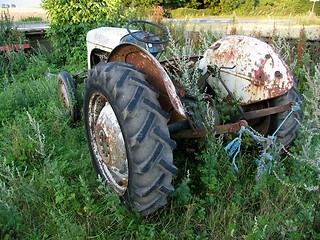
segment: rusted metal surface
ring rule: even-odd
[[[270,108],[270,102],[267,100],[263,101],[262,101],[247,105],[242,106],[243,110],[244,110],[244,114],[240,114],[237,116],[233,116],[231,117],[231,121],[237,121],[240,119],[244,119],[249,122],[248,123],[250,127],[251,127],[258,132],[263,135],[267,134],[270,127],[271,117],[270,115],[263,116],[259,117],[257,116],[253,116],[253,118],[247,119],[245,116],[246,113],[248,113]]]
[[[162,66],[170,71],[182,60],[189,62],[191,63],[189,64],[194,64],[202,58],[202,55],[192,55],[190,56],[183,56],[176,58],[178,57],[168,57],[167,59],[160,61],[160,63]]]
[[[241,35],[230,35],[219,40],[215,43],[205,52],[204,56],[200,61],[200,67],[204,73],[208,71],[208,66],[219,69],[221,78],[223,82],[241,104],[248,104],[276,97],[286,93],[292,87],[294,82],[293,77],[288,67],[285,63],[273,49],[270,45],[255,38]],[[213,89],[222,93],[223,97],[228,96],[228,92],[215,75],[208,79],[208,82]]]
[[[159,91],[159,101],[163,109],[170,113],[171,121],[175,121],[187,118],[186,117],[180,100],[176,93],[174,85],[160,63],[149,53],[144,49],[136,45],[130,44],[119,44],[122,37],[128,34],[127,29],[108,27],[101,27],[87,32],[87,42],[88,66],[89,69],[93,67],[95,61],[92,58],[92,53],[98,49],[108,54],[112,52],[111,56],[108,57],[108,61],[118,61],[131,63],[138,69],[146,73],[147,79],[148,82],[156,87]]]
[[[107,181],[112,190],[116,192],[119,195],[123,195],[126,191],[128,183],[128,163],[124,139],[122,133],[121,129],[116,116],[110,104],[102,94],[96,92],[90,97],[89,106],[89,122],[91,138],[90,143],[95,154],[97,165],[100,170],[100,172]]]
[[[240,130],[242,126],[247,127],[248,125],[247,121],[243,120],[240,121],[235,123],[222,125],[215,125],[212,129],[200,128],[196,129],[196,131],[192,130],[194,129],[190,129],[174,132],[170,136],[175,139],[182,138],[199,138],[207,136],[208,132],[209,131],[214,133],[215,134],[219,134],[232,133]]]
[[[253,111],[247,112],[244,113],[244,117],[246,120],[263,117],[266,116],[278,113],[287,111],[291,109],[291,108],[294,104],[294,102],[291,102],[291,103],[284,105],[267,108]]]
[[[58,82],[58,89],[59,97],[61,101],[65,107],[65,108],[69,109],[71,106],[70,98],[68,96],[68,91],[69,91],[67,86],[65,84],[62,79],[59,79]]]
[[[171,120],[174,121],[181,119],[185,119],[186,117],[183,107],[178,95],[177,95],[175,87],[172,82],[168,75],[156,58],[154,57],[144,49],[136,45],[130,44],[121,44],[113,50],[111,54],[108,59],[108,62],[116,61],[119,62],[127,62],[132,64],[139,70],[146,74],[146,80],[152,85],[156,87],[159,91],[159,102],[161,106],[165,111],[169,112],[171,116]]]
[[[10,45],[4,46],[0,46],[0,52],[3,51],[7,51],[12,50],[16,51],[24,49],[30,49],[30,45],[28,44],[17,44],[15,45]]]

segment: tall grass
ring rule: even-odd
[[[94,173],[86,144],[82,122],[75,126],[69,125],[69,115],[58,98],[56,78],[49,77],[47,73],[58,73],[62,68],[78,69],[84,66],[59,66],[53,53],[39,52],[38,55],[12,52],[14,60],[23,64],[15,64],[14,71],[1,71],[0,76],[0,224],[0,239],[7,239],[301,239],[320,238],[319,209],[319,146],[320,142],[319,131],[319,92],[320,66],[309,58],[314,53],[304,50],[302,59],[309,64],[291,64],[297,74],[298,85],[305,99],[303,107],[304,119],[301,123],[300,136],[287,155],[274,155],[273,173],[263,174],[257,183],[256,178],[258,152],[247,140],[238,158],[239,173],[236,173],[230,159],[224,150],[226,143],[225,138],[209,135],[204,141],[196,143],[180,144],[174,153],[175,163],[179,168],[178,176],[174,180],[176,191],[172,197],[169,205],[154,215],[142,218],[126,209],[120,201]],[[199,36],[204,46],[189,44],[194,50],[177,47],[171,53],[197,53],[207,48],[211,39],[218,37],[214,32],[207,32]],[[281,50],[290,57],[292,63],[297,63],[292,47],[286,46]],[[184,79],[189,80],[196,75],[188,75],[188,69],[180,62],[180,70],[186,74]],[[177,42],[185,46],[186,40],[181,38]]]

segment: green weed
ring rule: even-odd
[[[239,173],[235,171],[234,167],[224,148],[233,137],[209,135],[202,141],[182,142],[175,151],[175,163],[179,168],[178,176],[174,180],[176,190],[167,207],[150,216],[143,218],[128,210],[93,171],[86,143],[84,130],[81,123],[70,127],[69,116],[58,97],[56,78],[48,77],[48,73],[57,73],[63,69],[80,70],[83,66],[78,65],[61,66],[54,53],[42,52],[18,55],[12,53],[12,69],[1,71],[0,110],[0,239],[7,239],[140,239],[304,239],[320,237],[319,211],[319,129],[319,94],[320,67],[314,60],[313,52],[304,47],[302,67],[297,62],[295,49],[288,45],[285,40],[279,38],[274,44],[296,73],[298,86],[304,97],[303,111],[304,115],[299,136],[287,155],[273,154],[272,174],[262,173],[260,180],[256,181],[258,151],[253,143],[244,138],[242,149],[237,159]],[[199,36],[200,41],[186,41],[180,34],[184,29],[180,29],[170,50],[172,54],[184,54],[203,53],[218,36],[211,32],[203,32]],[[176,73],[171,78],[182,79],[190,88],[195,97],[201,98],[194,80],[198,77],[197,65],[187,66],[188,62],[182,60],[176,62]],[[208,114],[206,105],[193,106],[196,119],[200,110],[203,115],[201,121],[213,124],[212,114]],[[174,46],[180,43],[185,47]]]
[[[27,16],[29,17],[21,18],[19,21],[19,22],[24,23],[35,23],[44,22],[44,21],[41,17],[31,16]]]

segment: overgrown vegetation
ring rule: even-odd
[[[47,73],[57,73],[66,69],[81,70],[86,64],[68,60],[76,57],[69,52],[64,53],[69,65],[63,65],[55,53],[49,53],[44,50],[34,53],[7,51],[1,60],[0,77],[0,139],[0,239],[85,239],[89,238],[102,239],[314,239],[320,238],[319,182],[320,136],[320,124],[319,119],[320,109],[319,88],[320,74],[319,55],[315,56],[313,49],[305,46],[306,42],[302,38],[300,47],[291,48],[282,38],[274,37],[274,45],[289,63],[297,78],[297,84],[305,99],[303,106],[304,118],[299,136],[289,154],[282,156],[275,154],[271,174],[261,174],[260,182],[256,180],[257,165],[255,161],[258,154],[247,140],[247,148],[243,147],[237,161],[240,172],[236,173],[230,159],[224,149],[226,142],[222,137],[210,136],[200,144],[195,153],[193,144],[187,147],[183,145],[175,151],[175,163],[179,168],[179,173],[175,180],[176,191],[169,205],[152,216],[142,218],[127,210],[113,193],[95,175],[87,148],[82,122],[75,126],[69,125],[69,117],[58,97],[56,79]],[[186,41],[179,30],[173,36],[177,36],[175,48],[171,47],[171,53],[176,54],[185,53],[189,54],[201,52],[209,46],[212,39],[219,38],[219,34],[212,32],[201,33],[199,41]],[[192,81],[193,76],[181,62],[179,66],[187,81]],[[1,24],[8,24],[8,18],[4,20]]]
[[[165,16],[171,18],[183,18],[181,19],[190,18],[195,18],[219,16],[231,16],[236,15],[242,17],[252,17],[271,16],[280,18],[284,16],[296,16],[300,17],[302,16],[308,18],[310,22],[315,16],[310,17],[311,11],[311,5],[306,2],[303,6],[299,5],[294,7],[290,5],[290,7],[283,7],[283,5],[276,4],[277,7],[265,5],[267,6],[260,5],[255,7],[251,6],[248,7],[245,3],[236,8],[233,7],[222,10],[221,8],[212,8],[214,9],[206,8],[202,9],[184,8],[179,8],[175,9],[167,10]],[[317,17],[320,15],[320,11],[316,8],[314,13]]]
[[[34,23],[45,22],[41,17],[31,16],[27,16],[29,17],[21,18],[19,21],[19,23]]]
[[[50,28],[47,32],[48,36],[51,38],[53,45],[57,51],[58,57],[64,61],[66,61],[68,56],[73,56],[68,58],[68,61],[81,63],[85,63],[85,56],[86,48],[85,44],[86,34],[89,30],[98,27],[105,26],[124,27],[128,20],[132,19],[135,11],[133,9],[125,8],[124,7],[121,0],[103,1],[85,1],[76,3],[65,0],[64,1],[46,0],[42,0],[43,8],[47,10],[50,21]]]
[[[173,0],[126,0],[122,2],[125,6],[136,7],[139,9],[144,9],[149,12],[151,6],[160,6],[168,11],[166,16],[170,16],[182,18],[189,16],[197,17],[206,16],[223,15],[235,13],[239,15],[251,16],[254,15],[258,16],[265,15],[276,15],[280,16],[292,14],[294,15],[309,14],[312,10],[313,2],[306,0],[293,0],[295,1],[287,0],[283,1],[273,0],[242,0],[238,1],[224,0],[185,0],[181,1]],[[320,9],[315,6],[314,12],[316,15],[320,15]]]
[[[7,10],[0,10],[0,46],[17,44],[21,43],[25,38],[19,34],[17,30],[16,29],[13,19],[10,15],[9,12],[8,8]]]
[[[20,44],[25,43],[26,39],[25,36],[20,34],[16,28],[13,19],[10,15],[8,10],[1,10],[0,15],[0,46],[7,50],[0,51],[0,56],[1,60],[0,65],[0,71],[4,73],[9,74],[17,73],[17,70],[21,70],[21,66],[25,66],[25,61],[26,63],[27,58],[19,57],[15,54],[11,55],[11,51],[20,52],[24,50],[20,48]],[[6,77],[3,81],[7,81]]]

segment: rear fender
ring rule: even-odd
[[[205,53],[203,58],[200,62],[200,68],[205,74],[208,70],[208,66],[214,67],[220,69],[220,73],[221,79],[229,90],[238,101],[244,105],[276,97],[284,94],[294,85],[294,79],[287,65],[279,56],[270,45],[256,38],[242,35],[229,35],[213,43],[209,49]],[[211,76],[207,81],[211,87],[222,94],[222,97],[227,97],[228,93],[223,85],[216,76]]]
[[[119,45],[111,52],[107,62],[126,62],[134,65],[136,69],[140,70],[146,74],[146,80],[152,85],[158,89],[159,93],[159,102],[162,108],[169,113],[173,122],[183,119],[186,119],[186,115],[179,97],[176,92],[175,87],[170,78],[162,66],[154,56],[147,51],[141,47],[133,44],[128,43],[124,43]]]

